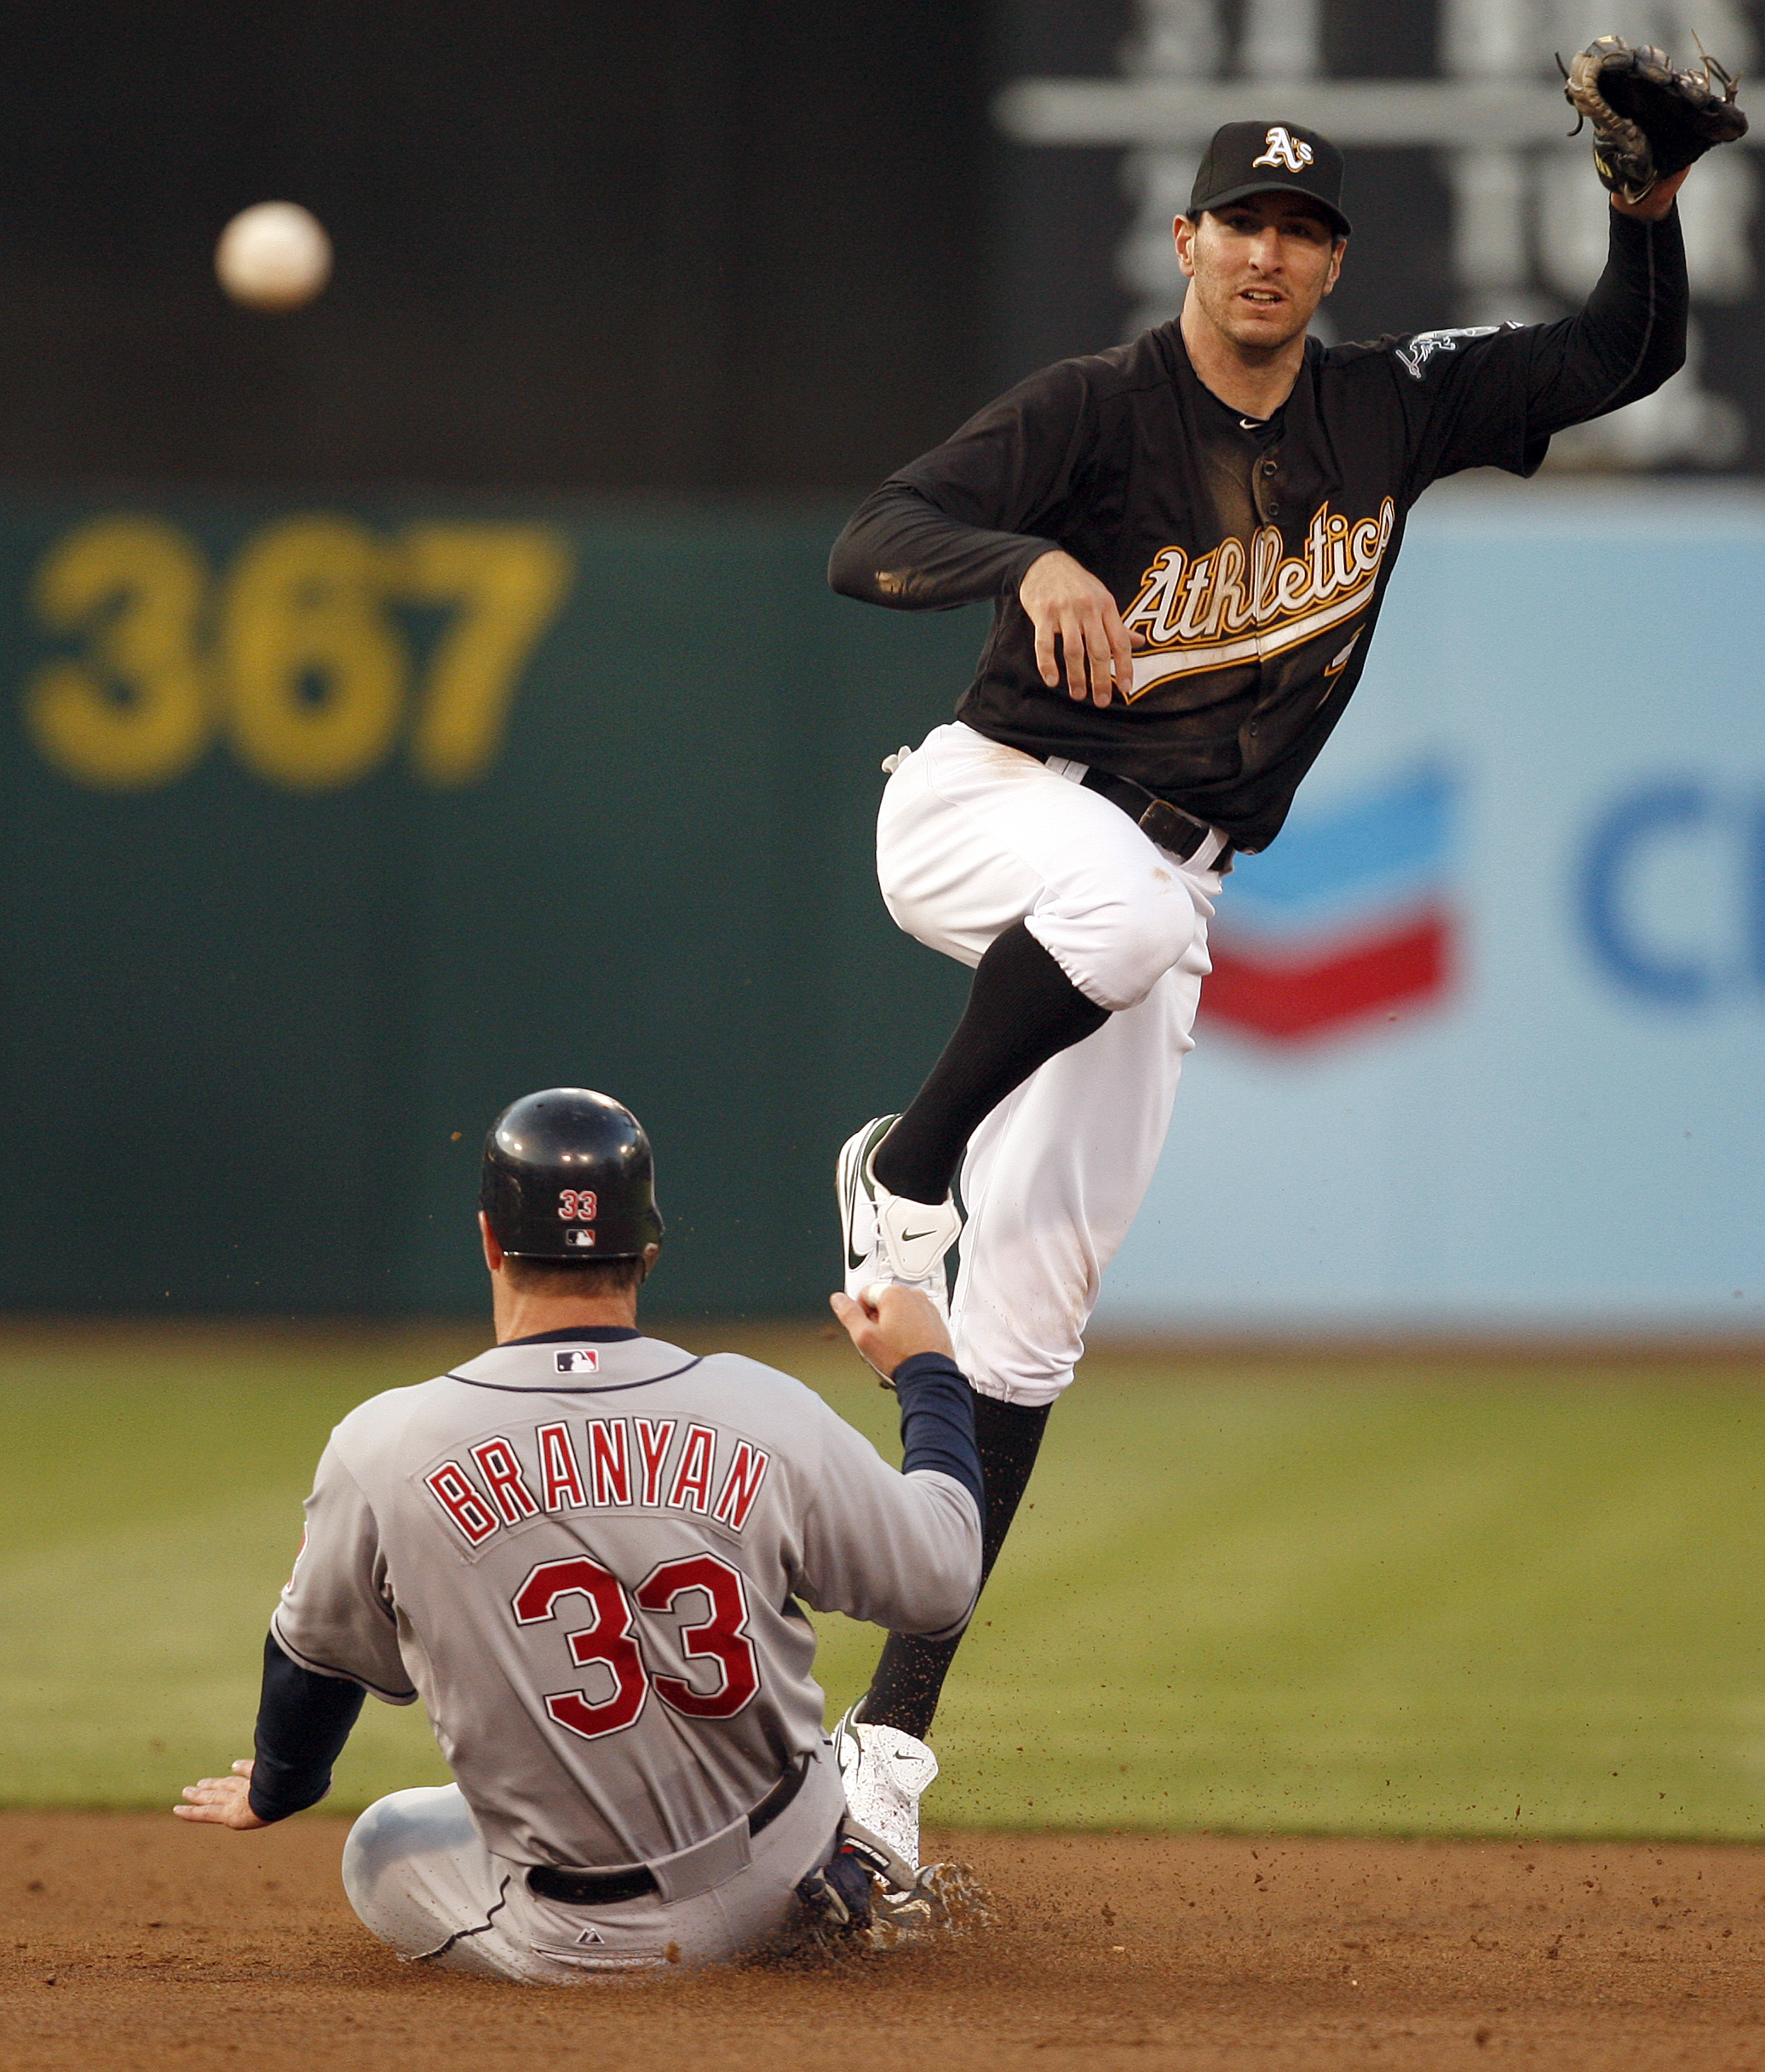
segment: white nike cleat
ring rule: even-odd
[[[844,1291],[854,1301],[879,1278],[877,1259],[878,1243],[873,1181],[869,1170],[871,1155],[900,1116],[892,1114],[872,1119],[847,1140],[839,1153],[837,1166],[837,1188],[844,1246]]]
[[[919,1804],[922,1794],[938,1775],[938,1761],[931,1748],[900,1730],[854,1720],[855,1706],[842,1717],[833,1732],[834,1747],[852,1819],[885,1844],[917,1873],[919,1868]]]
[[[932,1206],[893,1194],[876,1181],[871,1168],[876,1150],[899,1118],[892,1114],[875,1119],[848,1138],[838,1155],[837,1181],[845,1254],[844,1288],[848,1297],[857,1300],[877,1283],[892,1282],[914,1286],[927,1295],[948,1321],[948,1286],[943,1262],[962,1232],[962,1218],[951,1199]]]

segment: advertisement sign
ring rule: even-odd
[[[0,498],[0,961],[5,1009],[0,1088],[11,1131],[0,1188],[0,1307],[35,1313],[377,1315],[481,1313],[486,1294],[474,1212],[484,1130],[509,1099],[547,1084],[586,1084],[627,1100],[653,1132],[670,1245],[656,1295],[672,1314],[819,1309],[835,1270],[832,1154],[885,1073],[916,1084],[957,1010],[965,976],[891,930],[874,893],[871,832],[883,754],[946,713],[980,640],[969,615],[865,613],[825,586],[832,510],[391,497],[290,505],[271,497],[145,492]]]
[[[0,1194],[0,1305],[64,1311],[432,1314],[482,1304],[472,1211],[481,1130],[514,1093],[565,1080],[617,1091],[646,1118],[663,1157],[672,1309],[770,1314],[819,1307],[836,1268],[831,1157],[853,1120],[911,1093],[959,1013],[968,974],[893,929],[875,893],[872,829],[883,754],[948,715],[985,636],[985,613],[870,613],[831,596],[822,573],[836,515],[389,501],[313,508],[145,498],[13,500],[0,514],[0,676],[8,685],[0,940],[8,1012],[0,1077],[14,1138]],[[1745,617],[1765,576],[1765,496],[1735,489],[1491,484],[1435,489],[1414,515],[1362,684],[1275,845],[1230,876],[1211,936],[1213,964],[1161,1173],[1107,1285],[1101,1325],[1188,1331],[1762,1332],[1759,1149],[1765,1125],[1765,673]]]
[[[1670,487],[1570,490],[1476,483],[1435,491],[1414,515],[1361,688],[1275,845],[1227,878],[1211,939],[1214,965],[1159,1176],[1109,1279],[1098,1323],[1118,1328],[1760,1333],[1765,1318],[1765,656],[1735,621],[1765,586],[1765,497]]]

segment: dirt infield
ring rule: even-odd
[[[1407,1843],[940,1834],[936,1847],[972,1862],[996,1895],[998,1925],[963,1942],[816,1971],[742,1970],[563,1991],[500,1987],[402,1966],[358,1928],[336,1885],[343,1822],[316,1817],[248,1837],[181,1828],[165,1816],[0,1814],[0,2062],[11,2072],[158,2072],[158,2068],[415,2068],[445,2072],[552,2061],[612,2071],[681,2062],[742,2072],[848,2072],[855,2066],[1222,2068],[1298,2072],[1366,2062],[1425,2072],[1523,2057],[1546,2068],[1765,2067],[1765,1850],[1734,1847]]]

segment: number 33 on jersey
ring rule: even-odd
[[[561,1332],[502,1344],[438,1378],[365,1402],[333,1432],[308,1505],[308,1542],[272,1623],[277,1645],[307,1669],[352,1678],[390,1703],[421,1701],[493,1855],[588,1866],[653,1861],[746,1814],[774,1787],[782,1764],[823,1742],[825,1699],[811,1672],[816,1641],[803,1603],[905,1631],[944,1631],[967,1616],[978,1557],[978,1524],[969,1493],[940,1472],[900,1473],[801,1383],[731,1354],[702,1359],[633,1330]],[[578,1191],[567,1227],[596,1206]]]

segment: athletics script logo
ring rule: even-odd
[[[1285,126],[1275,125],[1267,130],[1265,153],[1252,161],[1252,167],[1281,167],[1296,173],[1312,164],[1314,155],[1310,146],[1302,141],[1293,139]]]
[[[1262,527],[1247,546],[1234,536],[1193,561],[1178,546],[1164,549],[1145,573],[1139,594],[1123,618],[1127,630],[1143,633],[1147,647],[1135,657],[1132,699],[1157,685],[1191,675],[1268,659],[1345,625],[1371,602],[1395,524],[1394,501],[1387,498],[1377,517],[1354,522],[1322,504],[1313,516],[1301,555],[1283,559],[1284,540],[1277,527]],[[1335,667],[1348,660],[1345,648]]]

